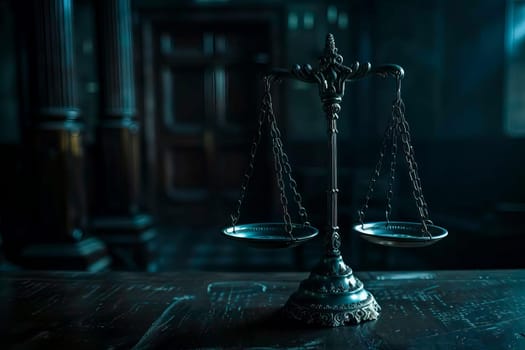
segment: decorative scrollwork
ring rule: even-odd
[[[335,250],[339,250],[339,249],[341,245],[341,239],[339,234],[336,230],[336,232],[333,232],[332,237],[332,248]]]
[[[284,312],[287,317],[303,322],[307,324],[325,327],[332,327],[343,326],[349,324],[357,324],[366,321],[378,319],[381,308],[371,295],[369,300],[359,303],[340,305],[315,304],[305,305],[299,305],[290,300],[285,307]]]
[[[332,295],[337,294],[339,294],[348,293],[352,288],[355,289],[355,287],[352,287],[347,284],[343,283],[333,284],[335,283],[331,283],[328,285],[329,286],[325,285],[320,286],[318,290],[311,290],[314,292],[318,292],[324,294],[328,293]]]
[[[314,83],[318,82],[318,77],[317,79],[316,73],[310,64],[301,65],[297,64],[298,65],[295,65],[291,71],[291,75],[295,78],[302,81],[310,83]]]
[[[296,65],[290,70],[279,69],[275,69],[271,72],[270,76],[272,80],[278,80],[285,77],[290,77],[304,82],[317,84],[324,110],[328,120],[328,134],[333,135],[338,133],[337,125],[338,115],[341,109],[341,102],[344,95],[345,83],[348,81],[360,79],[370,75],[377,75],[383,77],[392,76],[398,78],[402,78],[404,74],[403,68],[397,65],[389,64],[372,68],[372,65],[368,62],[363,63],[355,62],[349,67],[343,64],[343,56],[338,52],[333,34],[327,34],[323,55],[319,59],[319,63],[317,68],[313,68],[310,64]],[[336,222],[329,222],[329,227],[328,236],[325,240],[326,253],[332,256],[340,254],[339,249],[342,242],[337,229],[333,228],[338,226]],[[328,194],[334,198],[328,200],[332,203],[336,202],[337,198],[337,187],[335,182]],[[332,151],[335,151],[336,138],[331,136]],[[335,160],[331,166],[333,167],[332,172],[336,172],[335,165]],[[335,210],[336,204],[331,204],[331,210]],[[329,214],[333,219],[338,215]]]
[[[336,256],[340,256],[340,252],[339,248],[341,247],[341,239],[340,235],[338,231],[339,227],[335,226],[337,227],[332,227],[328,229],[328,233],[325,237],[325,255],[334,257]]]
[[[353,64],[352,69],[352,73],[347,76],[345,80],[353,80],[360,79],[367,76],[370,72],[372,68],[371,64],[368,62],[361,64],[357,61]]]
[[[343,56],[338,52],[333,35],[328,33],[323,54],[319,59],[318,67],[314,68],[308,64],[296,65],[290,70],[277,69],[270,72],[273,79],[290,78],[317,85],[325,114],[328,121],[329,147],[329,177],[328,202],[328,218],[327,233],[325,237],[325,255],[307,280],[302,282],[297,292],[290,298],[285,307],[285,312],[289,317],[310,324],[331,327],[358,323],[379,318],[380,308],[372,295],[364,289],[362,283],[352,275],[352,270],[344,263],[340,252],[341,238],[337,221],[337,203],[338,197],[337,168],[337,122],[345,89],[345,83],[372,75],[377,75],[382,77],[393,76],[399,81],[405,73],[400,66],[390,64],[373,68],[369,62],[363,63],[355,62],[348,66],[343,64]]]
[[[375,74],[383,78],[390,76],[397,79],[398,78],[402,79],[404,76],[404,71],[402,67],[398,65],[392,64],[388,64],[380,66],[379,66],[369,70],[371,74]]]
[[[338,113],[341,111],[341,107],[339,103],[332,102],[334,103],[328,103],[323,106],[324,110],[329,117],[327,118],[332,119],[338,119]]]
[[[332,34],[328,34],[325,43],[325,48],[324,55],[320,59],[320,70],[325,70],[331,65],[342,65],[343,61],[342,55],[338,54],[338,50],[335,45],[335,39]]]

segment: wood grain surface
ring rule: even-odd
[[[96,274],[63,272],[29,272],[5,273],[0,276],[0,341],[3,349],[83,349],[220,348],[257,349],[281,348],[299,349],[525,349],[525,271],[521,270],[486,271],[375,272],[357,274],[376,297],[383,310],[379,320],[355,326],[326,329],[307,328],[289,321],[282,316],[280,309],[306,273],[254,273],[250,274],[189,272],[163,274],[119,273]]]

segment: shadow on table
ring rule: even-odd
[[[376,349],[383,348],[383,340],[372,333],[375,322],[370,322],[351,327],[325,328],[318,328],[302,324],[288,319],[281,310],[270,311],[262,309],[245,310],[248,320],[236,319],[224,320],[209,327],[196,332],[194,325],[186,325],[186,327],[170,327],[164,332],[149,335],[148,339],[142,338],[133,349],[176,348],[215,348],[220,344],[220,348],[267,349],[281,348],[294,349],[315,349],[338,348]],[[397,348],[388,345],[388,350]],[[203,313],[203,318],[207,317]]]

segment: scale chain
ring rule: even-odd
[[[241,186],[241,192],[240,197],[237,202],[237,206],[235,211],[231,216],[233,231],[240,217],[240,210],[243,202],[246,196],[247,188],[255,166],[255,158],[262,136],[262,128],[265,120],[268,122],[272,144],[272,150],[274,161],[274,167],[276,174],[276,179],[280,194],[280,200],[283,211],[283,218],[286,233],[293,239],[295,239],[292,233],[293,227],[290,214],[288,208],[288,199],[286,193],[286,185],[284,180],[283,173],[287,176],[289,187],[293,193],[294,199],[298,207],[299,215],[302,219],[304,225],[309,225],[307,212],[302,203],[302,198],[297,189],[297,183],[293,177],[288,157],[284,150],[280,131],[277,125],[276,119],[274,114],[271,93],[271,84],[274,76],[266,76],[264,79],[264,94],[260,113],[259,117],[257,133],[254,137],[251,148],[249,165],[243,177],[243,182]]]
[[[293,193],[294,199],[298,207],[299,215],[302,219],[304,225],[310,225],[308,219],[308,215],[305,208],[302,204],[302,197],[297,189],[297,183],[292,175],[292,171],[288,156],[284,151],[280,131],[277,126],[276,120],[273,111],[272,105],[270,103],[269,116],[272,120],[270,122],[272,126],[271,130],[272,130],[277,141],[278,152],[284,173],[287,175],[289,187]]]
[[[264,101],[259,115],[257,132],[254,137],[252,143],[250,153],[250,159],[248,167],[243,177],[243,181],[241,185],[241,190],[239,198],[237,201],[236,211],[230,215],[234,232],[235,232],[235,227],[240,217],[240,210],[244,199],[246,195],[247,188],[251,177],[253,174],[255,163],[255,159],[257,152],[262,136],[262,129],[266,113],[264,105]]]
[[[391,130],[393,129],[395,120],[392,118],[389,123],[389,124],[385,130],[382,143],[381,149],[379,153],[379,158],[371,177],[369,181],[367,192],[365,198],[364,204],[358,212],[359,220],[362,226],[364,226],[364,221],[369,202],[374,191],[375,185],[380,174],[382,167],[384,156],[386,152],[388,136],[391,134]]]
[[[297,183],[293,177],[291,168],[287,154],[284,151],[280,131],[277,125],[276,119],[273,110],[273,105],[271,102],[271,95],[268,95],[269,99],[268,120],[271,126],[271,134],[274,146],[274,158],[276,166],[276,170],[281,197],[281,203],[283,207],[283,213],[286,229],[289,234],[292,238],[291,231],[292,231],[291,218],[288,209],[288,199],[286,195],[286,190],[282,172],[284,171],[288,179],[288,187],[292,190],[295,201],[298,207],[299,215],[302,219],[304,225],[311,225],[308,221],[308,216],[306,210],[302,204],[302,198],[297,189]]]
[[[360,223],[364,228],[364,221],[369,201],[374,191],[374,188],[381,171],[383,161],[386,151],[387,141],[391,140],[391,151],[390,176],[387,194],[387,204],[385,212],[387,226],[390,222],[393,193],[393,184],[395,180],[395,170],[397,163],[398,138],[400,136],[403,148],[404,157],[408,167],[410,180],[413,188],[412,192],[421,220],[423,232],[432,237],[428,229],[428,225],[433,223],[429,217],[428,206],[424,197],[417,163],[415,159],[415,153],[411,141],[410,128],[405,116],[405,106],[401,96],[401,77],[397,76],[397,85],[396,98],[393,103],[392,108],[392,116],[384,134],[378,161],[370,180],[364,203],[358,213]]]
[[[422,231],[431,236],[429,231],[427,225],[432,223],[429,217],[428,206],[424,197],[417,163],[415,159],[415,154],[414,149],[411,143],[410,128],[405,116],[404,110],[405,108],[401,99],[399,102],[399,110],[400,112],[398,117],[401,130],[401,138],[405,155],[405,160],[407,163],[409,170],[409,175],[413,188],[412,194],[415,200],[420,216],[422,224]]]
[[[275,123],[271,113],[268,113],[268,121],[270,125],[270,131],[272,138],[272,150],[274,158],[274,165],[277,178],[277,183],[279,188],[280,194],[280,199],[283,210],[283,218],[285,225],[285,230],[293,240],[294,236],[290,233],[292,232],[291,217],[288,211],[288,200],[286,194],[285,184],[283,178],[283,165],[281,152],[282,148],[282,144],[280,139],[276,131],[276,123]]]
[[[394,188],[393,187],[395,180],[395,175],[397,163],[397,153],[398,149],[397,142],[398,137],[399,129],[397,122],[395,122],[393,127],[391,131],[392,135],[391,134],[392,140],[392,146],[390,168],[390,180],[388,188],[387,197],[387,207],[385,213],[386,220],[389,225],[392,209],[392,204],[391,206],[392,201]],[[394,104],[392,112],[394,116],[395,110],[395,106]]]

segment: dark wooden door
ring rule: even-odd
[[[156,150],[158,209],[162,217],[179,225],[188,226],[225,224],[239,194],[241,179],[249,160],[249,152],[256,124],[261,93],[260,73],[267,69],[272,60],[271,21],[259,17],[220,15],[205,16],[195,14],[150,21],[148,29],[150,45],[145,47],[151,59],[152,98],[155,129],[154,142]],[[272,202],[269,187],[271,178],[264,146],[257,158],[257,175],[251,185],[244,219],[256,216],[265,217]]]

